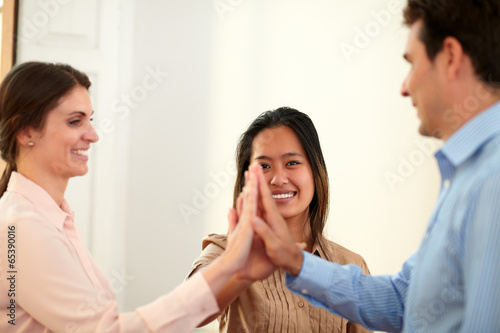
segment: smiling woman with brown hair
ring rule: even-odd
[[[343,264],[355,264],[362,267],[364,273],[370,273],[362,257],[337,244],[326,239],[323,234],[327,217],[329,192],[327,171],[317,133],[313,123],[307,115],[295,109],[283,107],[276,110],[263,112],[249,127],[241,137],[237,150],[237,177],[234,189],[233,207],[238,209],[241,191],[245,184],[245,172],[251,164],[258,163],[261,167],[274,200],[295,241],[304,244],[307,251],[327,260]],[[303,298],[294,294],[286,288],[283,282],[283,270],[274,270],[274,266],[263,258],[259,263],[261,267],[267,267],[267,271],[263,269],[249,279],[233,278],[218,296],[217,300],[222,311],[218,316],[220,331],[221,332],[368,332],[360,325],[351,323],[344,319],[325,310],[313,306]],[[193,265],[191,274],[206,266],[226,250],[227,235],[210,234],[203,241],[203,252]],[[218,317],[213,315],[207,322]]]

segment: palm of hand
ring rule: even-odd
[[[239,273],[239,275],[242,279],[246,279],[254,281],[261,280],[267,278],[271,274],[278,268],[271,261],[267,255],[264,243],[257,235],[254,235],[251,251],[243,268]]]

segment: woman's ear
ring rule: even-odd
[[[25,129],[20,130],[16,136],[17,141],[19,145],[27,147],[33,146],[35,141],[36,135],[36,131],[34,130],[30,127],[23,128]]]

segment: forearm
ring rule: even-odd
[[[303,251],[295,244],[285,251],[287,257],[283,256],[284,260],[281,262],[279,266],[292,276],[297,277],[302,269],[304,258]]]
[[[218,308],[214,295],[203,274],[197,274],[184,283],[180,285],[172,292],[159,298],[153,302],[136,310],[147,323],[149,328],[154,332],[191,332],[201,321],[217,312]],[[136,330],[133,332],[138,332],[143,330]]]
[[[363,275],[359,266],[351,265],[342,266],[331,262],[327,262],[308,253],[304,253],[304,265],[299,275],[295,278],[287,274],[286,279],[287,286],[293,291],[309,300],[313,305],[325,308],[332,312],[340,315],[352,322],[356,322],[372,329],[384,330],[392,332],[402,329],[403,302],[404,294],[406,289],[405,282],[389,276],[373,276]]]
[[[251,280],[240,279],[234,275],[233,275],[226,284],[216,296],[216,298],[219,308],[219,312],[209,317],[198,326],[203,326],[211,322],[217,318],[225,309],[229,307],[231,303],[253,283]]]
[[[129,313],[119,313],[112,288],[107,280],[98,278],[98,282],[104,287],[97,288],[91,282],[88,275],[79,262],[68,249],[68,244],[62,236],[40,225],[39,221],[23,220],[16,223],[16,233],[17,237],[16,249],[23,261],[16,282],[16,289],[20,291],[16,295],[17,310],[16,327],[21,327],[28,322],[34,323],[32,329],[36,331],[44,330],[58,332],[78,330],[85,332],[144,332],[152,329],[156,332],[191,332],[200,321],[218,311],[216,300],[209,286],[202,275],[183,283],[170,293],[149,304]],[[0,270],[1,283],[0,290],[5,290],[5,283],[9,282],[4,274],[7,269],[3,265]],[[13,327],[5,320],[0,323],[0,332],[6,332]],[[0,302],[4,300],[8,293],[1,293]],[[98,272],[98,266],[92,265],[93,272]],[[32,231],[38,226],[39,232]],[[0,237],[7,235],[4,231]],[[4,317],[6,312],[0,311]],[[0,244],[5,244],[2,238]],[[1,255],[5,253],[0,249]],[[0,261],[4,265],[6,261]]]
[[[206,280],[214,295],[218,295],[226,285],[237,270],[231,262],[228,262],[224,256],[221,256],[214,261],[201,272]]]

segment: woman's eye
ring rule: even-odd
[[[292,166],[294,165],[298,165],[301,163],[297,161],[291,161],[286,164]]]
[[[266,164],[262,163],[261,166],[262,169],[266,169],[270,168],[270,166]]]
[[[74,126],[79,124],[80,123],[80,119],[73,119],[75,120],[71,120],[70,119],[69,124]]]

